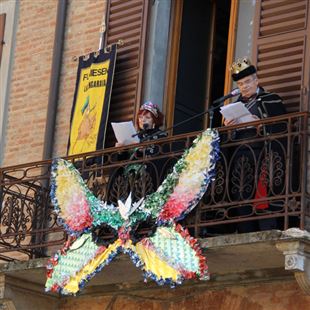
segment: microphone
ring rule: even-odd
[[[143,129],[144,131],[149,129],[149,124],[145,123],[143,125]]]
[[[223,102],[227,99],[234,97],[240,94],[240,92],[239,88],[236,88],[234,89],[228,94],[217,99],[213,102],[213,104],[217,104]]]
[[[137,133],[132,135],[132,137],[134,137],[145,133],[149,128],[149,124],[145,123],[143,125],[143,129],[138,132]]]

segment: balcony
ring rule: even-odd
[[[217,163],[217,171],[216,178],[198,205],[181,223],[194,236],[199,238],[209,260],[209,268],[214,275],[212,285],[229,281],[229,275],[237,272],[240,279],[252,279],[259,276],[255,272],[260,269],[262,277],[277,274],[278,277],[296,276],[308,292],[310,275],[305,272],[309,266],[310,220],[308,166],[309,113],[290,114],[248,124],[238,125],[219,129],[221,141],[220,159]],[[0,272],[15,278],[26,279],[27,271],[40,270],[36,283],[43,286],[45,258],[62,246],[67,237],[57,220],[50,201],[50,187],[49,180],[51,168],[51,160],[0,168],[1,225],[0,244]],[[160,184],[186,148],[190,147],[192,142],[198,133],[190,133],[141,144],[134,152],[129,148],[115,148],[68,157],[76,166],[90,189],[103,200],[115,203],[132,192],[135,201],[152,193]],[[126,281],[139,282],[141,272],[129,267],[130,262],[122,257],[115,262],[115,267],[93,280],[95,286]],[[120,270],[129,269],[131,273],[125,280]],[[146,151],[152,145],[156,155],[149,157]],[[231,279],[236,282],[236,273]],[[288,274],[284,269],[291,270]],[[253,249],[256,255],[253,259]]]

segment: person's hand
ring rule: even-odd
[[[257,116],[252,114],[252,121],[256,121],[261,119]]]
[[[233,125],[237,124],[237,121],[234,119],[230,119],[232,120],[225,119],[224,121],[224,125],[227,126]]]
[[[124,143],[116,142],[115,145],[115,147],[121,147],[125,145]]]
[[[127,146],[128,145],[134,144],[136,143],[132,141],[128,142],[128,140],[126,140],[122,143],[118,142],[115,143],[115,147]]]
[[[238,123],[236,119],[229,120],[225,119],[224,121],[224,125],[227,126],[239,124]],[[255,115],[251,115],[248,119],[247,122],[256,121],[260,119],[259,117]]]

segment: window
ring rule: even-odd
[[[234,38],[230,33],[234,31],[237,15],[237,1],[227,0],[158,0],[150,1],[138,0],[126,3],[115,0],[109,0],[108,4],[107,31],[107,45],[121,39],[126,43],[119,50],[112,93],[109,122],[134,119],[138,107],[145,100],[151,100],[160,105],[166,117],[166,123],[168,127],[204,110],[210,106],[213,100],[221,96],[230,89],[231,85],[225,88],[225,81],[231,81],[227,78],[226,61],[233,62]],[[208,126],[208,118],[206,116],[175,129],[174,134],[202,129]],[[221,125],[221,117],[216,115],[214,125]]]
[[[142,102],[148,101],[150,100],[158,105],[162,111],[163,109],[164,91],[167,60],[168,43],[171,8],[172,3],[168,0],[158,0],[151,3],[148,14],[148,33],[146,43],[146,58],[144,67],[143,86],[143,97]]]
[[[227,68],[237,57],[250,56],[257,66],[260,82],[267,90],[276,92],[282,96],[289,111],[295,111],[299,109],[306,109],[309,103],[309,35],[310,23],[305,22],[309,19],[310,6],[308,0],[276,2],[267,0],[156,0],[148,1],[140,0],[130,1],[108,0],[107,43],[110,44],[120,39],[124,40],[125,45],[120,48],[112,93],[110,113],[110,121],[122,121],[134,119],[138,106],[146,99],[153,101],[161,106],[166,117],[166,126],[170,126],[210,107],[213,100],[229,92],[233,86],[229,72]],[[174,134],[202,129],[208,126],[208,117],[206,116],[174,129]],[[217,112],[213,125],[221,126],[221,117]]]

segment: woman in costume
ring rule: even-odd
[[[152,193],[159,184],[159,173],[163,165],[163,163],[158,160],[149,161],[141,163],[132,163],[118,169],[114,172],[109,185],[109,201],[116,203],[120,196],[127,196],[129,192],[133,192],[133,200],[139,200],[144,195]],[[141,143],[166,137],[167,133],[159,129],[163,124],[164,116],[157,105],[149,101],[147,101],[140,107],[136,122],[136,126],[138,133],[138,137]],[[150,157],[155,156],[160,152],[160,146],[149,145],[145,147],[137,147],[132,150],[119,153],[117,156],[119,161],[126,160],[137,160]],[[115,146],[120,147],[125,145],[116,142]]]
[[[160,130],[160,128],[163,124],[164,116],[157,105],[149,101],[147,101],[141,106],[139,110],[138,115],[136,122],[136,126],[138,133],[138,135],[140,142],[143,142],[152,140],[156,140],[167,136],[166,132]],[[147,155],[154,155],[154,149],[148,148],[147,151]],[[116,143],[115,146],[117,147],[124,146],[122,143]]]

